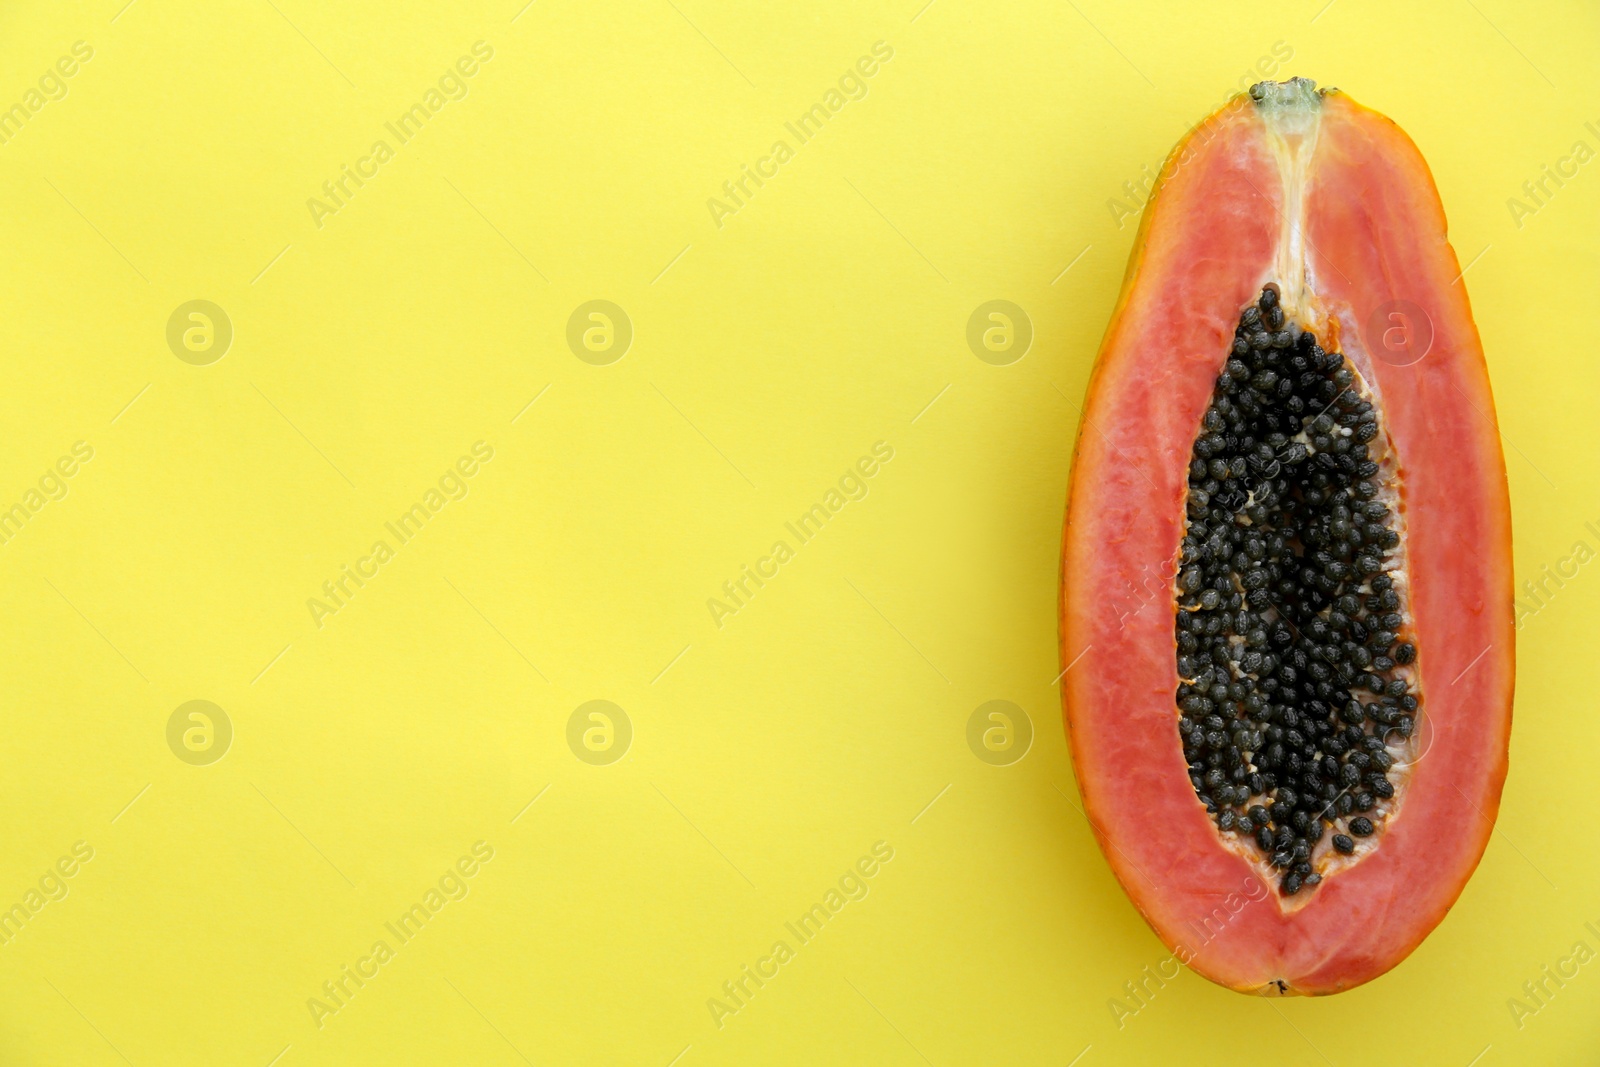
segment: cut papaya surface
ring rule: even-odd
[[[1196,127],[1168,158],[1144,214],[1123,287],[1090,381],[1071,477],[1062,573],[1061,640],[1065,718],[1085,811],[1104,854],[1136,908],[1180,960],[1211,980],[1243,992],[1321,994],[1348,989],[1394,968],[1442,920],[1480,860],[1494,825],[1507,766],[1514,666],[1511,534],[1505,471],[1485,362],[1440,201],[1421,153],[1395,123],[1336,92],[1296,79],[1254,86]]]

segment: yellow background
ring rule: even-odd
[[[1336,85],[1403,124],[1434,167],[1491,362],[1514,499],[1519,583],[1600,536],[1595,340],[1600,163],[1588,163],[1534,214],[1515,220],[1506,202],[1580,141],[1600,149],[1599,17],[1592,5],[1469,0],[1171,4],[842,2],[788,9],[697,0],[319,5],[300,0],[101,0],[6,6],[0,17],[0,107],[18,102],[77,40],[94,54],[0,151],[1,507],[16,503],[80,439],[95,455],[0,551],[4,719],[0,907],[11,907],[79,840],[95,854],[0,952],[0,1062],[7,1064],[440,1064],[1069,1063],[1588,1064],[1600,1061],[1600,962],[1591,962],[1519,1027],[1507,1002],[1600,927],[1595,639],[1600,571],[1585,567],[1522,626],[1513,766],[1498,829],[1480,869],[1443,925],[1395,972],[1333,1000],[1265,1002],[1181,974],[1120,1025],[1109,1002],[1167,954],[1120,893],[1082,818],[1058,717],[1055,588],[1062,503],[1080,399],[1136,228],[1108,207],[1281,41],[1294,55],[1280,70]],[[495,458],[320,629],[306,605],[480,439]],[[494,859],[320,1029],[306,1005],[480,839]],[[480,39],[494,57],[320,229],[306,205]],[[720,1029],[707,1005],[880,840],[894,859]],[[895,456],[720,629],[706,606],[880,440]],[[706,205],[881,40],[894,58],[719,229]],[[995,298],[1021,305],[1035,330],[1030,351],[1005,367],[979,361],[964,339],[972,310]],[[625,308],[635,336],[621,361],[596,367],[567,348],[568,316],[594,298]],[[194,298],[223,307],[235,334],[221,361],[194,367],[167,347],[168,316]],[[173,709],[196,698],[224,708],[235,736],[220,762],[186,765],[165,739]],[[1034,743],[1009,767],[980,762],[966,741],[973,709],[999,698],[1026,710]],[[573,709],[602,698],[625,709],[632,747],[610,766],[581,763],[566,740]]]

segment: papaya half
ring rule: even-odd
[[[1060,629],[1065,720],[1085,811],[1102,851],[1136,908],[1182,963],[1236,991],[1323,995],[1354,987],[1395,967],[1444,917],[1480,860],[1494,825],[1506,773],[1514,672],[1513,584],[1507,483],[1485,360],[1439,197],[1420,151],[1392,120],[1302,78],[1256,85],[1196,126],[1167,159],[1146,207],[1122,288],[1090,380],[1073,462],[1063,548]]]

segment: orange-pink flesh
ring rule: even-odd
[[[1219,983],[1242,990],[1329,993],[1365,982],[1397,964],[1438,924],[1475,868],[1492,829],[1506,769],[1513,672],[1513,628],[1509,513],[1504,470],[1483,355],[1436,191],[1420,152],[1393,123],[1337,94],[1325,95],[1299,205],[1281,173],[1267,124],[1249,98],[1238,98],[1201,125],[1169,160],[1145,218],[1121,299],[1094,370],[1074,464],[1064,552],[1062,610],[1063,693],[1073,756],[1090,823],[1123,887],[1158,935],[1190,966]],[[1308,900],[1283,901],[1222,838],[1194,793],[1178,739],[1172,579],[1184,528],[1185,467],[1242,309],[1283,272],[1286,217],[1300,222],[1303,308],[1356,366],[1376,398],[1398,458],[1419,688],[1424,695],[1425,749],[1376,848],[1317,887]],[[1374,357],[1370,327],[1398,300],[1425,314],[1434,335],[1426,355],[1411,364]]]

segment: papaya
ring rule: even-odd
[[[1123,284],[1090,377],[1073,460],[1063,543],[1059,626],[1064,717],[1084,810],[1100,847],[1130,901],[1180,961],[1208,979],[1241,992],[1316,995],[1344,991],[1393,969],[1441,922],[1480,860],[1494,825],[1507,768],[1514,670],[1514,615],[1508,490],[1486,363],[1439,196],[1420,151],[1392,120],[1298,77],[1252,86],[1191,130],[1166,160],[1144,212]]]

